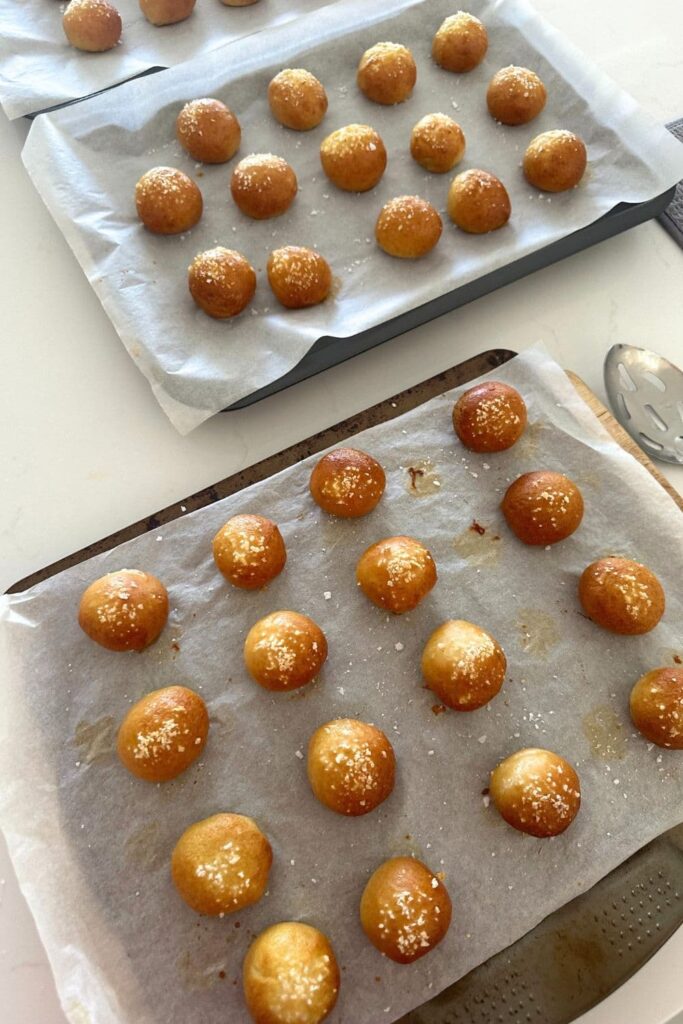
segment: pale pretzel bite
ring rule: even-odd
[[[139,0],[140,9],[148,21],[152,24],[159,27],[177,23],[187,19],[193,12],[196,0]]]
[[[320,802],[337,813],[350,816],[359,816],[371,812],[388,798],[394,788],[395,770],[395,755],[391,744],[384,733],[374,725],[351,719],[337,719],[320,726],[311,737],[308,748],[307,771],[312,790]]]
[[[329,514],[342,518],[355,518],[369,514],[378,504],[385,490],[386,480],[383,468],[372,456],[360,450],[343,447],[329,452],[320,459],[312,471],[309,484],[311,495],[318,505]]]
[[[509,449],[519,440],[527,424],[527,410],[524,400],[518,391],[506,383],[495,381],[485,381],[470,388],[462,394],[454,405],[452,417],[454,430],[462,443],[471,450],[480,453],[498,452]]]
[[[511,65],[498,71],[492,78],[487,91],[487,106],[492,117],[503,124],[514,126],[528,123],[540,114],[546,104],[547,94],[545,86],[536,73],[526,68]]]
[[[448,213],[450,218],[460,229],[469,233],[480,234],[499,229],[508,222],[511,212],[511,205],[508,193],[503,184],[498,178],[488,172],[478,169],[471,169],[456,176],[451,183],[448,195]]]
[[[212,164],[224,163],[231,159],[239,148],[241,137],[241,130],[238,119],[226,105],[214,98],[200,98],[187,103],[179,113],[176,122],[176,135],[183,148],[197,161]]]
[[[171,866],[172,879],[179,894],[192,909],[201,914],[215,916],[236,912],[259,901],[267,886],[272,859],[272,851],[269,841],[251,818],[235,813],[219,813],[193,824],[182,834],[172,853]]]
[[[185,687],[175,685],[156,690],[148,694],[130,708],[119,729],[117,741],[117,752],[122,763],[132,774],[144,780],[157,783],[173,779],[186,770],[202,754],[208,734],[209,720],[206,706],[200,695]]]
[[[300,246],[285,246],[271,252],[267,266],[267,273],[270,286],[278,301],[287,308],[293,309],[310,307],[321,303],[329,296],[332,285],[332,274],[328,262],[316,250]]]
[[[449,620],[437,628],[429,638],[422,655],[422,673],[428,688],[436,694],[442,703],[453,709],[464,712],[476,710],[489,702],[501,689],[505,676],[507,664],[503,650],[496,640],[485,630],[465,620]]]
[[[64,32],[70,44],[80,50],[88,52],[105,52],[117,45],[120,40],[122,31],[122,21],[118,10],[106,0],[71,0],[64,13],[62,21]]]
[[[383,175],[387,164],[387,153],[382,139],[371,126],[359,124],[350,124],[333,132],[324,139],[320,148],[321,163],[325,174],[340,189],[353,192],[365,192],[375,187]]]
[[[340,974],[334,952],[326,936],[316,928],[301,922],[282,922],[269,927],[256,938],[249,949],[243,965],[243,982],[245,999],[250,1015],[256,1024],[319,1024],[330,1014],[337,1000],[340,984]]]
[[[285,566],[287,555],[283,538],[276,524],[263,516],[252,514],[239,514],[228,520],[216,534],[213,540],[213,554],[216,565],[225,578],[236,587],[249,590],[260,589],[276,578]]]
[[[311,73],[303,68],[281,70],[271,81],[268,88],[268,100],[271,111],[276,120],[284,126],[297,131],[308,131],[316,127],[324,118],[328,105],[327,94],[321,82]]]
[[[610,556],[591,563],[584,571],[579,582],[579,598],[585,612],[595,623],[612,632],[624,635],[637,635],[649,632],[658,624],[665,610],[665,595],[658,577],[646,566],[626,558]]]
[[[426,114],[412,129],[410,149],[413,159],[425,169],[433,173],[446,173],[462,160],[466,146],[465,136],[459,124],[443,113]]]
[[[378,217],[375,228],[375,234],[378,245],[390,256],[406,259],[415,259],[423,257],[435,247],[441,237],[442,229],[442,219],[432,204],[418,196],[400,196],[389,201],[384,205]]]
[[[362,895],[360,906],[361,925],[371,943],[385,956],[399,964],[409,964],[429,953],[445,937],[451,923],[452,911],[451,899],[443,881],[422,862],[413,857],[398,857],[386,861],[378,867],[369,880]]]
[[[168,594],[163,584],[151,574],[135,569],[123,569],[110,573],[93,582],[82,595],[78,615],[79,624],[85,633],[98,644],[112,651],[141,651],[156,640],[166,624],[169,608]]]
[[[508,525],[520,540],[529,545],[549,545],[564,540],[573,534],[582,522],[584,505],[581,492],[574,482],[561,473],[550,471],[537,471],[524,474],[512,483],[505,493],[501,507]]]
[[[236,204],[244,214],[254,219],[262,220],[280,216],[288,210],[295,198],[298,190],[297,176],[291,166],[281,157],[268,153],[250,155],[241,160],[234,170],[231,181],[231,194]]]
[[[175,168],[160,166],[148,171],[138,180],[135,191],[135,199],[138,216],[146,228],[153,233],[168,235],[182,233],[194,227],[201,217],[203,209],[202,195],[196,183],[187,175]]]
[[[307,685],[318,675],[327,657],[327,643],[325,635],[318,625],[307,616],[292,611],[285,610],[272,613],[259,620],[250,630],[244,643],[244,656],[247,669],[254,680],[265,689],[273,691],[288,691]]]
[[[551,192],[560,192],[576,187],[583,177],[587,164],[587,153],[585,145],[579,137],[570,131],[559,129],[544,132],[533,139],[526,150],[523,161],[523,169],[527,181],[536,188]]]
[[[358,584],[365,594],[374,604],[395,614],[401,614],[416,608],[437,582],[437,571],[431,554],[418,540],[405,536],[396,536],[384,539],[370,546],[361,557],[357,565],[356,576]]]
[[[486,28],[478,18],[466,12],[460,11],[445,19],[434,36],[432,46],[432,55],[435,62],[446,70],[459,73],[471,71],[481,63],[485,56],[488,48],[488,37]]]
[[[630,712],[633,723],[646,739],[660,747],[683,750],[683,668],[664,667],[652,670],[641,677],[633,687],[630,697]]]
[[[411,51],[405,46],[391,42],[380,42],[365,51],[360,60],[357,72],[357,84],[361,91],[371,100],[379,104],[388,105],[402,103],[410,97],[417,79],[417,69]]]
[[[256,287],[256,274],[248,260],[239,252],[219,246],[196,255],[188,270],[188,286],[193,300],[208,315],[216,319],[228,319],[241,313],[252,300]]]
[[[576,771],[564,758],[550,751],[536,748],[529,748],[518,751],[504,760],[492,771],[490,779],[490,793],[492,801],[506,822],[518,830],[539,838],[544,838],[559,835],[567,829],[578,813],[581,801],[580,783]]]

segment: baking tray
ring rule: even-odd
[[[116,82],[83,96],[76,97],[23,115],[23,118],[31,122],[42,114],[47,114],[88,100],[113,90],[126,83],[137,79],[146,77],[168,69],[168,67],[163,65],[155,65],[129,77],[119,82]]]
[[[342,0],[321,7],[315,18],[299,18],[119,89],[34,122],[22,155],[32,179],[162,408],[182,434],[191,431],[217,411],[270,393],[269,384],[291,372],[317,342],[312,365],[304,362],[304,374],[329,363],[324,349],[337,361],[594,241],[655,213],[683,171],[682,145],[579,54],[532,10],[528,0],[475,0],[477,12],[490,21],[491,49],[474,78],[445,78],[431,58],[424,23],[452,12],[450,0],[389,0],[371,13],[365,0]],[[380,203],[402,191],[420,192],[441,210],[444,182],[419,170],[405,145],[415,110],[455,104],[463,124],[472,126],[475,148],[465,162],[493,162],[508,186],[517,215],[508,232],[476,241],[447,232],[433,258],[418,265],[395,259],[391,266],[372,244],[367,198],[332,191],[320,169],[317,141],[328,131],[321,125],[308,140],[287,133],[269,114],[266,83],[289,60],[307,63],[325,79],[334,124],[356,120],[365,109],[393,154],[373,201]],[[192,173],[200,173],[173,137],[177,106],[204,89],[239,110],[245,139],[253,135],[261,149],[279,153],[296,167],[302,196],[278,223],[248,221],[232,204],[225,206],[225,172],[201,172],[205,204],[217,213],[198,223],[191,237],[165,241],[140,231],[130,199],[132,184],[161,157]],[[225,232],[233,232],[258,269],[273,246],[293,240],[310,245],[326,237],[335,261],[335,301],[291,316],[272,304],[269,292],[259,292],[247,315],[221,326],[202,315],[177,285],[186,278],[190,255],[215,244]],[[582,189],[553,199],[529,188],[520,170],[521,144],[532,134],[556,124],[557,112],[564,110],[591,150],[591,165]],[[421,71],[415,98],[399,110],[377,107],[349,86],[349,72],[363,49],[385,32],[411,37]],[[553,97],[536,126],[518,137],[482,115],[480,84],[511,54],[542,72]],[[540,261],[519,262],[542,248]],[[549,248],[573,233],[565,247]],[[593,224],[596,232],[577,233]]]
[[[650,843],[588,891],[545,919],[527,935],[480,966],[426,1004],[407,1015],[400,1024],[568,1024],[615,989],[637,971],[683,922],[683,825]],[[23,591],[64,570],[190,512],[225,498],[369,427],[397,417],[436,396],[492,370],[516,355],[511,350],[497,349],[483,353],[170,506],[15,583],[8,592]],[[638,459],[683,509],[683,502],[585,385],[572,376],[576,389],[616,440]]]
[[[388,321],[348,338],[323,337],[318,340],[295,367],[283,376],[232,404],[224,412],[244,408],[281,391],[436,318],[500,288],[589,247],[658,216],[668,207],[676,192],[676,185],[656,197],[643,203],[621,203],[596,221],[566,236],[547,246],[468,283]]]
[[[225,8],[216,0],[201,0],[190,17],[180,24],[160,27],[149,24],[140,9],[137,0],[115,0],[123,22],[122,44],[100,55],[79,52],[69,46],[62,29],[62,15],[67,3],[23,2],[0,0],[0,105],[10,119],[25,117],[29,118],[87,100],[135,79],[173,67],[253,34],[263,32],[294,18],[311,16],[331,0],[263,0],[258,6],[249,8]]]

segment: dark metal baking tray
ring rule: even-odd
[[[562,238],[555,242],[388,321],[348,338],[321,337],[293,369],[273,382],[234,403],[223,411],[230,411],[246,407],[332,367],[495,290],[657,216],[668,206],[675,193],[675,186],[653,199],[638,204],[622,203],[591,224]]]
[[[633,975],[683,923],[683,825],[650,843],[587,892],[548,917],[523,938],[471,972],[434,999],[403,1018],[401,1024],[569,1024]],[[482,353],[383,402],[172,505],[21,580],[9,589],[10,593],[22,591],[74,565],[191,512],[225,498],[371,426],[395,418],[434,397],[496,368],[515,355],[511,350],[499,349]],[[583,385],[581,391],[608,429],[619,426]]]
[[[126,83],[168,69],[164,66],[153,66],[118,82],[113,83],[97,91],[46,107],[24,115],[25,120],[32,121],[42,114],[46,114],[83,102],[107,92],[113,90]]]

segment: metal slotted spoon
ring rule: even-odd
[[[604,364],[604,379],[606,391],[617,420],[642,449],[651,457],[665,462],[683,465],[683,371],[661,356],[644,349],[618,343],[609,350]]]

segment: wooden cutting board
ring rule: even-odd
[[[621,426],[588,386],[575,374],[571,371],[566,371],[569,378],[579,394],[617,443],[645,467],[670,496],[683,512],[683,495],[678,493],[650,459]]]

